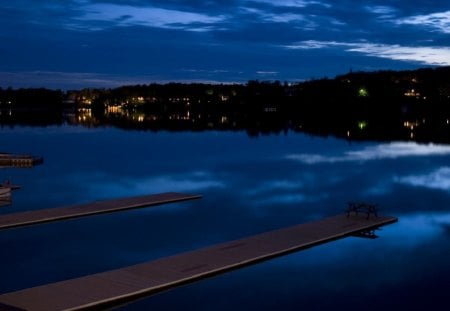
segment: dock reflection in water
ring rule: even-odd
[[[362,201],[378,204],[381,214],[398,216],[399,222],[376,233],[381,238],[370,240],[351,237],[265,262],[218,277],[168,291],[126,306],[125,310],[165,310],[169,309],[222,310],[238,309],[259,310],[337,309],[350,310],[389,310],[393,306],[412,309],[429,308],[429,302],[447,304],[450,254],[449,213],[450,147],[444,144],[422,144],[410,141],[357,142],[331,137],[312,136],[288,130],[285,135],[263,135],[250,137],[246,131],[138,131],[109,127],[86,127],[78,125],[1,128],[2,149],[45,156],[45,163],[31,170],[11,169],[1,172],[24,187],[14,195],[13,205],[0,210],[4,214],[91,202],[96,200],[170,191],[204,194],[202,200],[172,205],[168,208],[145,209],[2,231],[0,235],[0,246],[5,250],[0,259],[0,294],[130,266],[272,230],[310,221],[345,212],[346,201]]]

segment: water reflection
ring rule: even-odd
[[[386,144],[381,144],[373,146],[367,146],[359,150],[354,150],[346,151],[344,154],[336,156],[328,156],[320,154],[291,154],[286,156],[287,159],[296,160],[308,164],[326,163],[345,162],[357,162],[390,159],[395,159],[405,157],[436,156],[441,156],[450,155],[450,146],[446,145],[426,144],[421,144],[413,142],[394,142]]]
[[[436,189],[446,191],[450,191],[450,167],[444,166],[446,167],[441,167],[429,173],[422,174],[418,175],[412,175],[400,177],[395,180],[398,182],[417,187],[423,187],[432,189]]]
[[[245,132],[167,132],[125,131],[114,128],[89,128],[65,125],[61,127],[34,128],[20,127],[1,129],[2,148],[17,152],[27,152],[44,156],[46,163],[30,170],[6,170],[1,172],[23,186],[15,195],[13,203],[2,213],[61,206],[108,198],[166,191],[197,192],[203,194],[202,200],[0,232],[0,247],[7,250],[0,259],[0,293],[130,265],[237,238],[344,212],[346,201],[359,200],[380,204],[382,213],[399,217],[399,222],[380,231],[376,240],[352,238],[324,245],[163,293],[127,306],[127,310],[159,310],[192,308],[197,310],[246,309],[270,310],[276,307],[285,310],[312,309],[390,309],[392,304],[411,309],[428,306],[430,299],[444,304],[447,299],[443,289],[450,276],[448,265],[450,258],[449,241],[449,149],[446,145],[420,144],[409,142],[384,143],[370,142],[349,144],[346,140],[310,136],[291,132],[286,135],[270,135],[251,140]]]
[[[196,171],[184,174],[161,176],[157,176],[150,178],[123,178],[117,181],[112,181],[109,176],[98,176],[94,180],[88,175],[84,176],[80,176],[80,179],[90,182],[92,186],[88,189],[91,197],[97,196],[106,197],[114,192],[117,196],[126,196],[145,193],[180,192],[190,192],[201,193],[212,188],[222,188],[226,187],[225,183],[216,177],[212,173]]]
[[[7,206],[11,204],[12,202],[10,197],[0,197],[0,207]]]
[[[434,241],[438,241],[446,235],[446,229],[450,224],[450,213],[414,213],[410,214],[403,214],[399,215],[399,219],[401,219],[395,229],[390,228],[385,230],[391,231],[390,234],[393,238],[385,242],[393,247],[409,249],[414,248],[419,248],[423,245]]]

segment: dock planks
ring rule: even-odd
[[[345,215],[339,215],[330,218],[264,233],[161,259],[116,270],[91,275],[0,295],[0,306],[30,310],[76,310],[88,308],[100,308],[112,306],[155,293],[166,289],[238,268],[275,257],[345,237],[366,230],[396,222],[398,218],[390,217],[372,217],[367,220],[365,215],[353,215],[349,217]]]
[[[61,220],[114,212],[169,203],[191,200],[201,198],[201,195],[194,195],[171,192],[156,194],[100,201],[86,204],[65,207],[45,209],[0,215],[0,230],[5,229]]]
[[[43,162],[43,158],[30,155],[21,155],[6,153],[0,153],[0,168],[10,167],[21,168],[30,168],[36,165],[42,164]]]

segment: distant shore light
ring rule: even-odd
[[[363,88],[360,88],[358,92],[358,95],[361,97],[367,97],[369,95],[367,89]]]

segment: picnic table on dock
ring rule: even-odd
[[[342,214],[311,222],[262,233],[236,240],[131,266],[40,286],[0,295],[0,309],[13,310],[43,310],[47,311],[58,310],[77,310],[89,308],[106,308],[156,293],[160,291],[222,273],[276,257],[356,234],[362,231],[372,230],[379,227],[396,222],[398,218],[381,216],[368,218],[364,215],[350,215]]]

